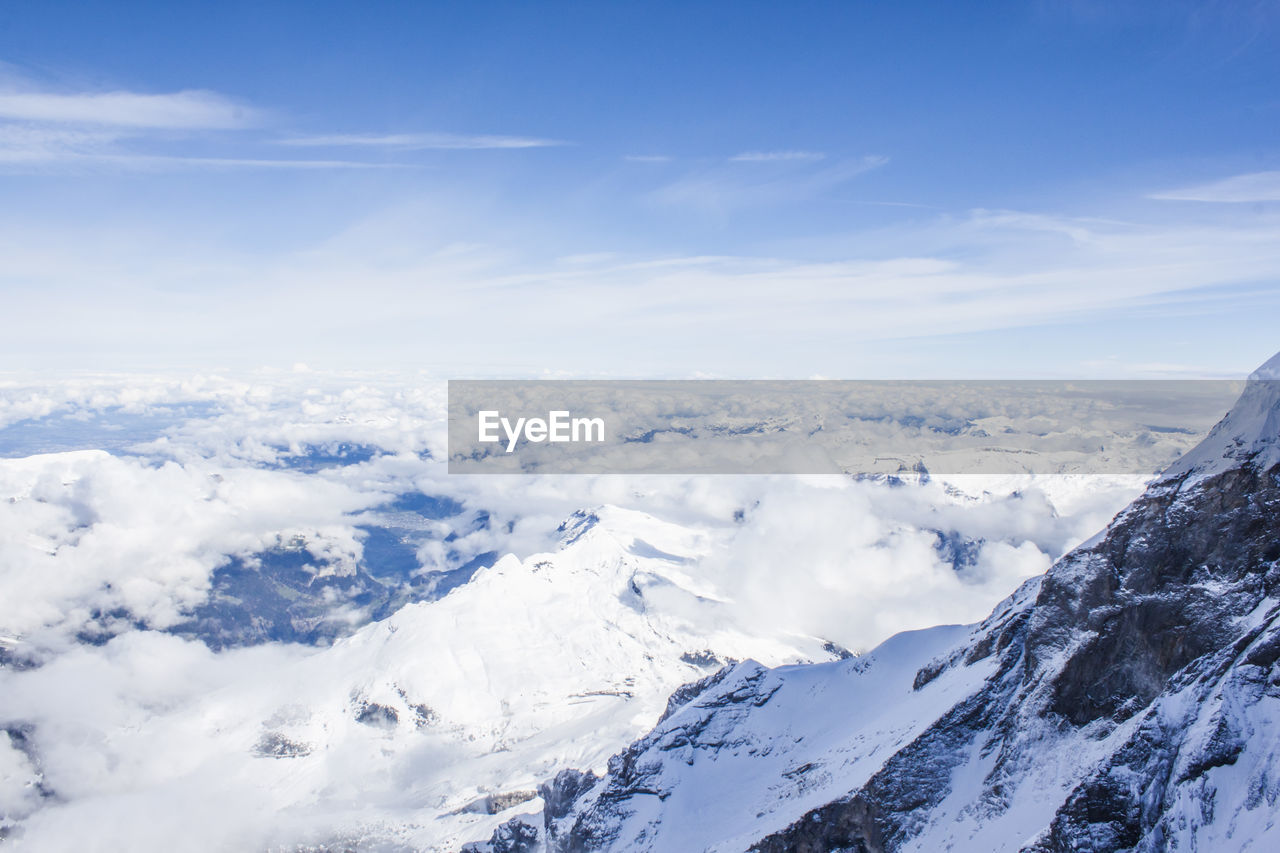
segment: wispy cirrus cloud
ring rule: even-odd
[[[95,149],[100,149],[113,143],[126,135],[115,129],[93,129],[43,126],[24,123],[11,124],[0,124],[0,162],[16,162],[44,160]]]
[[[249,126],[261,120],[261,112],[215,92],[200,90],[186,90],[170,93],[151,94],[125,91],[63,93],[18,89],[0,90],[0,119],[31,122],[107,126],[144,129],[234,129]]]
[[[756,205],[791,202],[816,197],[858,176],[888,164],[888,158],[876,154],[831,163],[797,158],[777,160],[786,168],[758,170],[738,167],[735,160],[689,174],[651,192],[650,198],[661,204],[714,213]]]
[[[245,137],[238,134],[229,140],[225,133],[253,129],[267,118],[263,111],[216,92],[195,89],[160,94],[123,91],[69,93],[43,90],[20,81],[0,89],[0,169],[9,172],[44,172],[56,170],[163,171],[203,169],[257,169],[302,170],[388,168],[407,164],[328,158],[289,158],[258,156],[260,150],[244,149]],[[193,139],[237,146],[221,156],[205,147],[196,155],[186,145]]]
[[[370,134],[341,134],[294,136],[277,139],[276,144],[299,147],[346,147],[412,150],[465,150],[542,148],[569,145],[565,141],[533,137],[487,134],[462,134],[429,132],[424,133]]]
[[[16,151],[0,149],[0,168],[20,166],[44,166],[58,167],[75,166],[104,168],[122,171],[165,171],[203,169],[272,169],[295,170],[412,168],[412,164],[390,163],[373,163],[349,160],[211,157],[132,154],[96,154],[23,150]]]
[[[261,129],[268,113],[220,93],[195,89],[166,93],[148,93],[120,90],[101,92],[63,92],[40,88],[21,79],[0,84],[0,168],[7,171],[73,169],[104,169],[134,171],[165,171],[181,169],[260,169],[297,170],[393,168],[412,165],[355,157],[280,157],[280,144],[297,149],[346,148],[351,153],[380,149],[388,151],[514,149],[540,148],[568,144],[558,140],[513,135],[429,133],[301,135],[266,141],[259,135],[225,137],[223,132]],[[228,147],[225,155],[204,145],[195,153],[186,145],[193,139]]]
[[[1280,200],[1280,170],[1243,174],[1204,184],[1151,194],[1150,198],[1160,200],[1223,203],[1250,203]]]
[[[772,151],[748,151],[740,153],[729,158],[730,162],[745,163],[793,162],[815,162],[825,159],[827,155],[823,152],[804,150],[776,150]]]
[[[129,171],[164,171],[202,169],[278,169],[293,170],[386,168],[403,167],[409,164],[361,161],[346,159],[298,159],[231,156],[223,157],[147,152],[121,144],[139,136],[136,132],[117,128],[85,128],[22,123],[18,124],[0,124],[0,170],[19,171],[74,169]]]

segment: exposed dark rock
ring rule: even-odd
[[[562,827],[562,821],[569,817],[575,804],[598,782],[598,778],[590,771],[585,772],[574,769],[566,769],[559,772],[550,783],[541,785],[538,792],[544,803],[543,815],[546,845],[548,850],[560,849],[566,842],[567,828]]]
[[[722,666],[724,662],[713,651],[704,649],[694,652],[689,651],[683,652],[680,656],[680,660],[693,666],[703,667]]]
[[[538,792],[528,790],[489,794],[479,798],[458,809],[456,813],[466,813],[495,815],[514,807],[530,801],[538,797]]]
[[[684,705],[713,686],[721,682],[732,670],[732,666],[725,666],[716,672],[701,679],[679,687],[669,698],[665,709],[659,721],[664,721]]]
[[[259,740],[254,749],[255,754],[265,757],[278,758],[289,758],[305,756],[311,753],[312,747],[308,744],[292,740],[277,732],[265,732]]]
[[[876,809],[863,796],[855,795],[846,800],[835,801],[811,812],[786,833],[765,838],[751,848],[752,853],[829,853],[837,850],[852,853],[880,853],[888,849],[881,834],[879,817]]]
[[[550,819],[558,819],[566,816],[577,797],[588,789],[599,780],[594,773],[580,771],[573,769],[566,769],[559,772],[552,781],[539,787],[539,794],[544,802],[544,813]]]
[[[1158,696],[1171,676],[1192,661],[1228,644],[1239,634],[1232,621],[1276,591],[1269,551],[1280,538],[1280,492],[1274,476],[1245,466],[1208,479],[1188,493],[1178,492],[1174,483],[1151,491],[1118,517],[1101,544],[1072,558],[1087,571],[1050,572],[1042,586],[1026,648],[1028,671],[1069,644],[1079,644],[1055,680],[1053,710],[1079,726],[1104,716],[1125,718]]]
[[[935,530],[937,540],[934,547],[941,561],[951,565],[958,573],[971,568],[976,564],[985,540],[978,538],[967,537],[955,530]]]
[[[461,848],[461,853],[542,853],[539,828],[522,818],[516,818],[499,826],[487,842],[467,844]]]
[[[399,723],[399,714],[394,708],[376,703],[364,702],[359,708],[356,715],[356,721],[362,724],[382,728],[393,728]]]
[[[846,660],[856,657],[855,653],[846,648],[831,641],[824,641],[823,648],[833,659]]]

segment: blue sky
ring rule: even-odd
[[[764,376],[1209,375],[1246,370],[1280,348],[1274,318],[1280,315],[1280,51],[1280,3],[1042,3],[565,4],[55,3],[8,6],[0,14],[0,216],[0,369],[178,368],[307,364],[328,368],[423,368],[445,375],[553,373]]]

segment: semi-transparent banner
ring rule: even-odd
[[[845,474],[873,476],[1052,473],[1093,474],[1154,474],[1198,442],[1239,396],[1244,381],[1214,380],[966,381],[768,381],[450,380],[449,385],[448,471],[459,474],[565,473],[588,474]]]

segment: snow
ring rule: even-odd
[[[743,850],[767,832],[788,826],[807,811],[863,784],[891,756],[991,673],[989,661],[950,670],[918,692],[911,686],[917,669],[970,634],[968,627],[947,626],[897,635],[866,656],[839,662],[765,669],[755,662],[741,663],[729,677],[673,714],[644,739],[642,763],[654,767],[644,785],[660,793],[660,798],[643,794],[630,797],[617,842],[609,848],[616,851],[680,849],[732,852]],[[724,697],[740,697],[737,704],[724,705]]]
[[[39,718],[53,747],[46,770],[69,803],[48,807],[26,822],[26,837],[39,849],[170,849],[192,830],[188,822],[154,821],[135,812],[162,796],[172,814],[209,818],[199,829],[210,849],[239,849],[263,842],[243,835],[253,813],[282,837],[320,840],[365,825],[412,845],[446,848],[487,836],[504,817],[461,811],[487,794],[531,789],[566,766],[603,769],[607,756],[658,719],[672,690],[710,671],[680,659],[683,653],[708,650],[723,660],[750,657],[772,664],[827,658],[819,638],[751,636],[717,624],[718,605],[684,568],[711,547],[706,535],[638,512],[603,507],[577,517],[559,550],[519,559],[508,555],[439,601],[410,605],[324,650],[264,647],[213,655],[197,645],[157,634],[126,634],[103,649],[74,652],[29,673],[0,672],[0,714],[6,719]],[[101,771],[68,778],[86,740],[103,742]],[[356,719],[370,703],[394,710],[395,725],[369,725]],[[300,754],[288,758],[259,755],[267,738]],[[103,807],[116,810],[111,821],[95,822],[92,816]],[[238,819],[219,825],[213,814],[233,809]],[[75,701],[67,701],[64,684],[79,684]],[[655,608],[647,599],[660,590],[664,606]]]
[[[1280,462],[1280,354],[1277,354],[1250,375],[1242,395],[1228,413],[1199,444],[1166,470],[1162,476],[1165,481],[1185,477],[1184,488],[1237,466],[1243,461],[1250,460],[1261,470],[1268,470]]]

